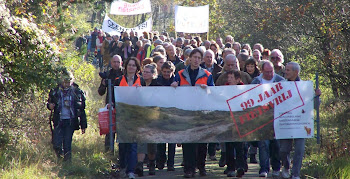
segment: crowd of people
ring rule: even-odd
[[[102,79],[98,91],[101,96],[107,93],[107,79],[111,79],[114,86],[169,86],[173,87],[190,86],[199,86],[204,89],[210,86],[254,84],[274,83],[280,81],[299,81],[300,65],[295,62],[284,63],[284,54],[278,49],[269,50],[259,43],[253,45],[237,43],[231,35],[226,36],[224,40],[219,37],[214,40],[203,40],[198,36],[194,37],[189,34],[180,33],[178,38],[170,37],[168,33],[150,32],[139,34],[135,32],[124,32],[119,36],[109,36],[96,28],[89,38],[88,45],[88,51],[95,51],[101,71],[100,75]],[[305,139],[284,139],[282,140],[268,140],[249,142],[242,142],[210,143],[194,143],[174,144],[170,143],[166,144],[124,143],[119,144],[120,173],[122,177],[135,178],[135,173],[139,176],[144,176],[144,166],[149,167],[149,175],[156,175],[156,169],[161,170],[165,168],[165,163],[168,172],[175,171],[174,160],[176,145],[182,146],[183,155],[184,177],[189,178],[195,177],[197,168],[200,176],[207,176],[205,165],[207,159],[216,161],[216,150],[221,150],[221,158],[217,161],[220,167],[227,166],[225,173],[228,177],[242,177],[248,170],[248,157],[250,163],[260,163],[259,177],[266,177],[271,172],[273,177],[291,178],[295,179],[300,178],[300,171],[305,148]],[[48,108],[58,110],[65,109],[63,113],[67,117],[77,116],[73,112],[68,116],[69,106],[66,110],[64,103],[59,102],[54,105],[51,99],[65,96],[61,91],[55,94],[63,94],[56,97],[50,96]],[[105,142],[105,151],[109,150],[110,135],[106,135]],[[290,154],[294,141],[294,148],[293,165],[291,166]],[[64,153],[71,154],[70,147],[63,149]],[[316,95],[322,95],[317,88]],[[86,124],[81,127],[85,132]],[[57,149],[58,156],[62,149]],[[259,151],[259,159],[255,158]],[[56,120],[62,121],[62,116]],[[55,147],[58,148],[59,140]],[[108,100],[106,94],[106,105]]]

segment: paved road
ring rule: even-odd
[[[149,176],[147,167],[145,166],[144,176],[142,177],[137,177],[140,178],[163,178],[168,179],[183,178],[183,167],[181,166],[182,158],[182,151],[181,147],[177,147],[176,149],[175,162],[175,171],[171,172],[166,171],[166,167],[162,170],[160,170],[156,169],[156,175],[152,176]],[[200,177],[198,173],[196,174],[196,178],[211,178],[209,179],[216,178],[229,178],[224,173],[225,167],[219,167],[218,165],[218,161],[213,161],[207,160],[206,165],[206,167],[208,175],[205,177]],[[256,179],[254,178],[259,179],[258,174],[259,169],[259,165],[257,164],[249,164],[249,168],[245,175],[241,178]],[[220,157],[220,152],[217,152],[217,156],[218,160]],[[269,176],[267,177],[272,178],[270,174]]]

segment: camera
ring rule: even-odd
[[[108,72],[106,71],[104,72],[99,72],[99,76],[103,79],[107,79],[108,77]]]

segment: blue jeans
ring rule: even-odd
[[[305,140],[304,138],[301,138],[297,139],[281,139],[280,142],[280,154],[281,158],[284,168],[289,169],[290,169],[291,162],[290,157],[290,151],[292,150],[293,144],[293,140],[294,142],[294,150],[293,160],[292,175],[296,177],[300,176],[300,172],[302,164],[303,157],[305,149]]]
[[[135,167],[137,162],[137,144],[135,143],[119,143],[119,150],[120,168],[122,169],[126,168],[126,173],[134,172]]]
[[[74,132],[74,128],[71,125],[71,120],[69,119],[64,119],[66,120],[61,120],[57,126],[55,126],[53,133],[53,147],[58,157],[61,157],[62,153],[64,156],[64,161],[71,160],[71,151],[72,137]]]
[[[281,166],[280,158],[279,141],[275,140],[262,140],[264,141],[259,141],[258,145],[259,147],[259,159],[260,169],[259,173],[266,172],[267,174],[270,170],[270,158],[271,160],[271,164],[273,171],[279,171]]]

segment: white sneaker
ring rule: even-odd
[[[135,179],[135,176],[133,172],[129,172],[131,173],[128,173],[128,178],[131,179]]]
[[[290,172],[290,170],[288,169],[283,168],[282,171],[282,173],[281,174],[283,179],[289,179],[291,177]]]
[[[261,172],[259,175],[259,177],[265,177],[266,179],[267,175],[267,172]]]
[[[280,171],[273,171],[272,173],[272,177],[279,177],[280,175]]]
[[[300,177],[298,176],[293,176],[292,179],[300,179]]]

